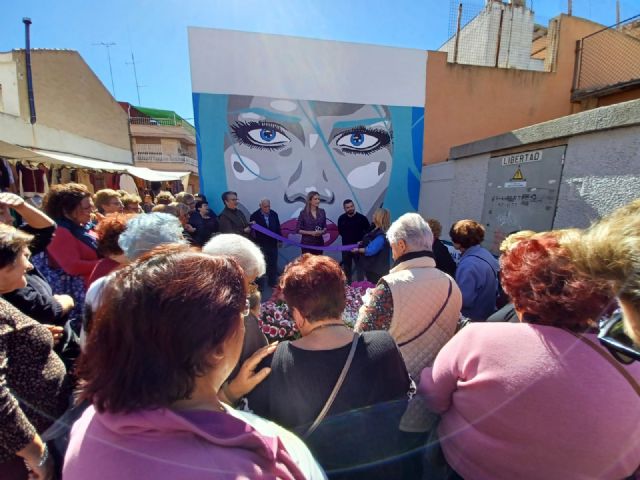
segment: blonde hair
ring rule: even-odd
[[[121,199],[124,206],[126,208],[129,204],[136,203],[140,204],[142,201],[139,195],[133,194],[125,193],[125,195],[122,195]]]
[[[536,232],[529,230],[523,230],[516,232],[509,235],[500,243],[499,251],[504,254],[509,251],[519,242],[530,238],[536,234]]]
[[[565,246],[569,249],[576,264],[580,269],[592,276],[610,281],[618,297],[640,311],[640,198],[616,210],[593,225],[582,233],[580,241],[567,243]],[[640,325],[635,328],[640,330]]]
[[[175,202],[175,199],[171,192],[165,191],[161,191],[156,195],[155,199],[155,203],[158,205],[162,204],[167,205],[173,202]]]
[[[111,200],[111,199],[115,198],[119,199],[121,198],[120,194],[116,191],[112,189],[101,189],[95,193],[94,198],[94,204],[98,211],[102,213],[104,212],[104,205],[108,204]]]
[[[374,225],[381,229],[383,232],[387,232],[390,226],[390,213],[388,209],[382,208],[378,208],[374,213],[372,217],[372,221]]]

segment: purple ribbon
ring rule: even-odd
[[[256,224],[252,224],[251,227],[252,229],[268,236],[282,242],[295,246],[302,248],[309,249],[325,251],[350,251],[354,248],[358,248],[357,244],[337,246],[328,246],[308,245],[296,242],[277,234],[270,230],[260,225]]]

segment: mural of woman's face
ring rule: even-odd
[[[228,189],[237,191],[245,210],[252,212],[263,197],[267,197],[283,222],[296,217],[304,206],[308,192],[316,190],[320,195],[320,207],[326,209],[328,218],[335,222],[342,211],[343,201],[348,198],[353,199],[357,210],[368,216],[382,204],[389,183],[392,166],[393,136],[390,116],[385,106],[289,100],[247,96],[230,96],[227,113],[228,132],[225,136],[224,158]]]

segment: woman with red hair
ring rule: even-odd
[[[262,366],[269,366],[272,373],[248,396],[248,406],[254,412],[304,436],[310,449],[332,479],[380,479],[401,478],[400,463],[394,452],[399,449],[398,425],[406,407],[411,382],[402,357],[392,337],[385,331],[354,333],[341,318],[346,302],[346,278],[337,261],[325,256],[305,254],[286,266],[280,281],[283,294],[301,335],[300,339],[279,344],[273,356],[266,359]]]
[[[132,214],[115,213],[107,215],[96,227],[97,238],[97,248],[98,252],[102,257],[94,268],[89,279],[89,284],[100,278],[104,277],[124,264],[128,263],[123,251],[117,243],[121,233],[125,231],[127,222],[136,216]]]
[[[439,353],[432,367],[423,370],[419,389],[430,409],[442,415],[438,432],[445,459],[455,472],[464,478],[581,478],[618,479],[630,476],[640,464],[640,403],[634,385],[640,377],[640,364],[620,367],[607,350],[599,346],[596,335],[596,322],[611,301],[602,285],[577,271],[564,244],[576,241],[576,231],[546,232],[520,241],[501,256],[502,282],[515,307],[520,323],[471,324],[458,333]]]

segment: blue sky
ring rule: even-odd
[[[106,48],[93,44],[101,42],[115,42],[111,52],[116,99],[138,104],[131,60],[131,50],[135,54],[142,106],[174,110],[186,118],[193,118],[187,35],[187,26],[220,28],[436,50],[448,37],[450,21],[451,0],[271,0],[112,0],[108,2],[77,0],[0,0],[0,52],[24,47],[24,28],[21,18],[27,16],[32,19],[32,48],[63,48],[77,50],[110,91],[111,85]],[[573,0],[573,14],[608,25],[615,22],[615,0]],[[545,24],[552,17],[566,10],[567,0],[526,0],[536,13],[536,21]],[[624,19],[640,13],[640,0],[621,0],[621,15]],[[469,6],[483,5],[483,0],[473,0]]]

